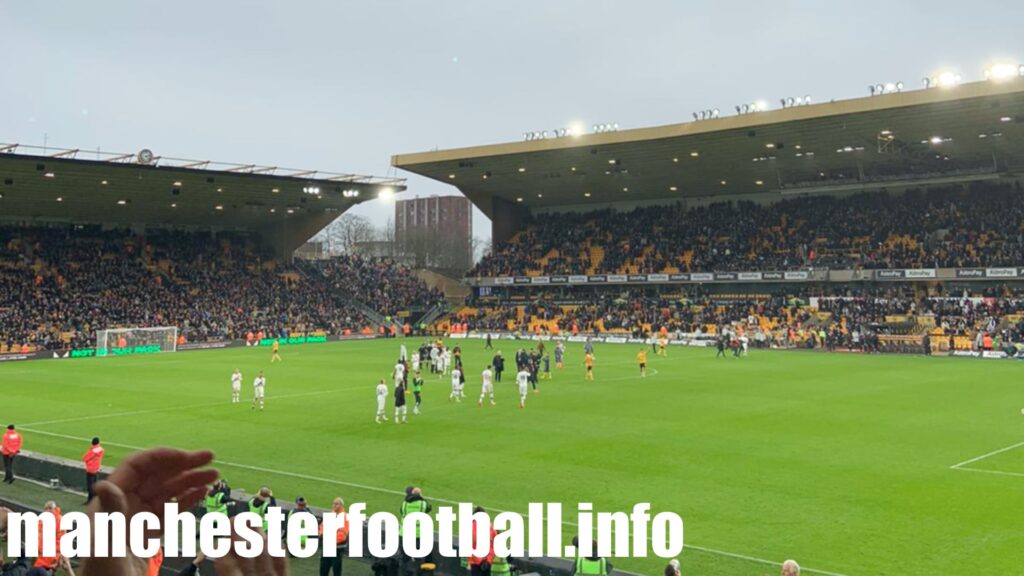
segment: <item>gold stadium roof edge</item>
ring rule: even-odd
[[[986,81],[821,103],[669,125],[396,155],[391,159],[394,167],[454,185],[488,216],[521,214],[527,211],[595,208],[730,198],[770,201],[788,194],[847,193],[876,189],[897,189],[977,180],[1016,179],[1024,161],[1024,76],[998,82]],[[495,222],[494,234],[498,242],[509,234]]]

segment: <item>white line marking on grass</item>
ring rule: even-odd
[[[121,417],[200,408],[221,406],[231,404],[230,400],[220,400],[222,401],[173,406],[153,409],[133,411],[102,414],[63,419],[27,423],[23,425],[27,427],[38,426]],[[324,395],[363,388],[363,386],[359,386],[292,394],[272,396],[267,396],[268,401]],[[240,403],[246,403],[245,399]]]
[[[252,465],[215,460],[215,465],[263,473],[348,487],[385,494],[405,497],[405,491],[397,490],[292,472]],[[777,567],[782,566],[780,562],[767,559],[684,543],[684,550],[689,549],[709,554],[718,555],[760,564]],[[87,438],[64,434],[31,429],[21,426],[22,430],[36,434],[77,441],[87,441]],[[803,567],[803,572],[818,574],[825,576],[846,576],[843,574],[825,570]],[[133,450],[146,450],[143,447],[104,441],[105,445]],[[459,501],[434,496],[430,496],[430,500],[447,504],[458,505]],[[564,525],[578,527],[577,523],[563,521]],[[492,507],[491,510],[498,512],[509,512]]]
[[[1012,472],[974,468],[954,467],[953,470],[972,472],[983,473],[998,475],[1017,477],[1024,477],[1024,473]]]
[[[970,464],[975,463],[993,456],[1016,449],[1017,448],[1024,446],[1024,441],[1016,444],[990,452],[954,465],[949,467],[952,469],[959,469],[963,466]]]

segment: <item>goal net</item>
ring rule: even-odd
[[[100,330],[96,334],[96,356],[155,353],[160,352],[175,352],[177,347],[178,331],[177,327],[154,327],[150,328],[128,328]]]

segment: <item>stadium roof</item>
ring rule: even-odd
[[[1015,178],[1024,164],[1024,77],[894,93],[661,126],[393,156],[394,166],[456,186],[490,217],[494,215],[497,198],[533,209],[594,206],[599,208],[612,203],[667,202],[681,199],[737,196],[768,199],[788,194],[825,193],[914,186],[979,179]]]
[[[405,190],[405,180],[265,166],[235,164],[154,156],[146,150],[137,154],[116,154],[82,150],[45,148],[13,144],[0,144],[0,222],[56,222],[263,230],[283,224],[313,235],[316,222],[327,223],[355,204],[374,198],[385,188],[397,192]]]

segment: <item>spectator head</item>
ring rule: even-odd
[[[681,574],[679,565],[678,560],[673,560],[664,568],[664,576],[680,576]]]
[[[337,496],[332,503],[332,510],[336,513],[340,513],[344,508],[345,504],[343,498]]]
[[[46,512],[52,512],[56,510],[57,506],[55,502],[55,501],[50,500],[45,503],[43,507],[43,511]]]
[[[794,560],[790,559],[785,561],[782,566],[781,576],[799,576],[800,572],[800,567],[798,563]]]
[[[14,424],[10,424],[7,426],[7,430],[15,430],[15,426]]]
[[[265,486],[264,486],[262,487],[261,487],[258,494],[260,498],[269,498],[272,496],[272,492],[270,488]]]
[[[302,509],[306,508],[307,504],[307,503],[304,497],[300,496],[298,496],[295,500],[296,507],[300,509]]]
[[[100,438],[98,437],[94,437],[91,442],[92,445],[95,446],[100,444]]]

